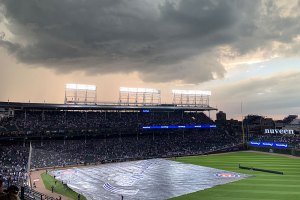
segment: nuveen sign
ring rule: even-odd
[[[265,134],[294,134],[294,130],[280,129],[265,129]]]

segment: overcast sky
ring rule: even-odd
[[[98,101],[117,101],[119,86],[144,87],[162,89],[162,102],[172,102],[171,89],[212,90],[210,104],[227,113],[229,117],[235,118],[248,114],[255,114],[280,117],[290,114],[300,114],[300,0],[146,0],[53,0],[49,1],[37,0],[0,0],[0,101],[42,102],[63,103],[65,83],[95,84],[98,88]],[[241,113],[241,102],[243,102],[243,113]]]

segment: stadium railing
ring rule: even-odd
[[[56,200],[55,198],[51,197],[39,192],[34,190],[29,187],[24,187],[24,199],[21,195],[21,200]]]

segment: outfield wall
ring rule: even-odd
[[[271,147],[273,148],[267,147],[260,147],[248,146],[249,151],[250,150],[266,152],[270,152],[274,153],[285,154],[289,155],[298,156],[300,157],[300,149],[288,148],[275,148]]]

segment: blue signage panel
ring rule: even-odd
[[[216,128],[216,125],[170,125],[168,126],[142,126],[142,129],[190,129],[201,128],[199,129],[208,128]]]
[[[250,141],[250,145],[253,146],[269,147],[284,148],[288,148],[288,144],[284,143],[267,142],[262,142]]]

